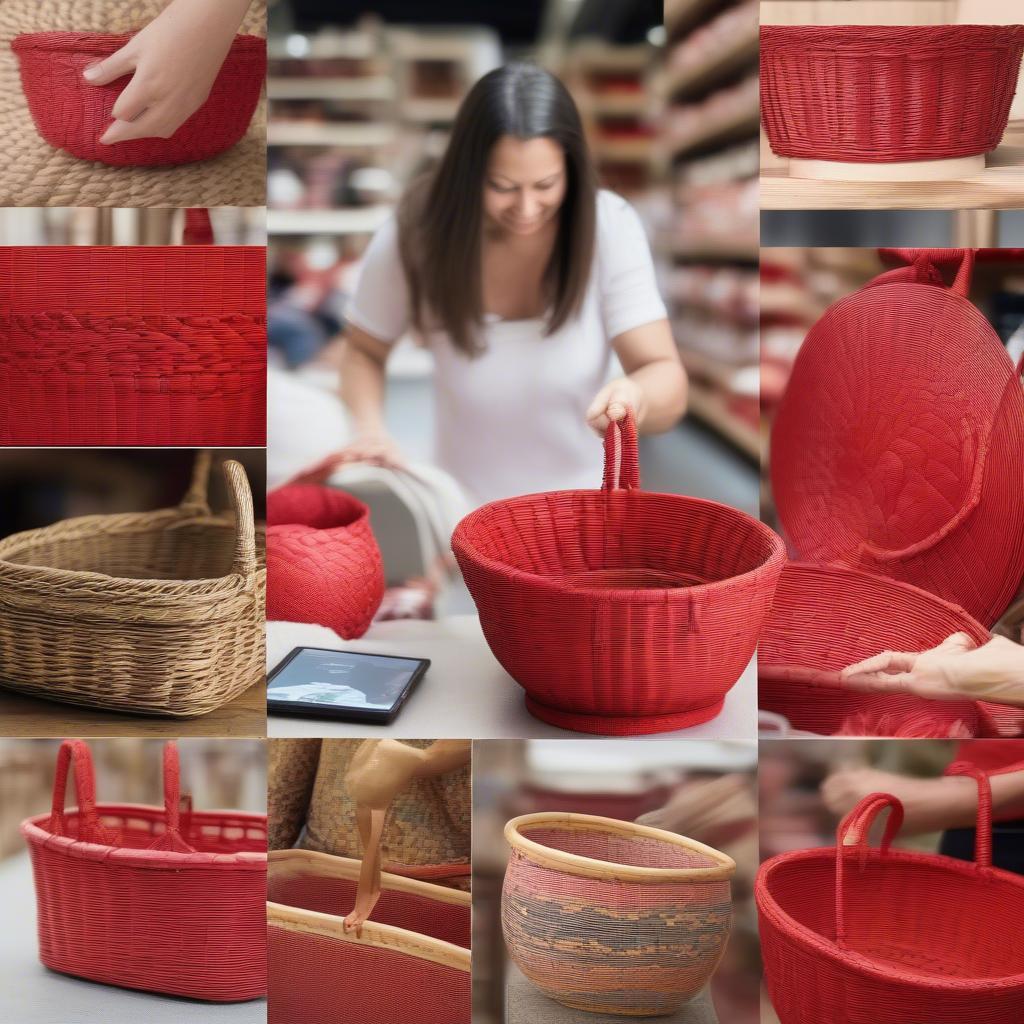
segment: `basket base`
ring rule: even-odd
[[[789,163],[789,175],[793,178],[836,181],[910,182],[933,181],[954,181],[975,176],[986,169],[984,154],[959,158],[905,162],[883,163],[848,162],[790,158]]]
[[[664,1017],[677,1012],[677,1008],[669,1009],[659,1008],[655,1009],[635,1008],[627,1009],[615,1008],[593,1002],[575,1001],[554,997],[557,1002],[569,1008],[588,1012],[635,1018],[641,1018]]]
[[[525,700],[527,709],[534,717],[563,729],[592,734],[626,736],[669,732],[695,726],[711,720],[721,712],[724,705],[724,699],[706,707],[684,712],[664,715],[640,716],[616,716],[594,715],[571,712],[545,705],[528,696]]]

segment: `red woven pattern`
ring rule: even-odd
[[[260,997],[266,992],[265,892],[266,880],[266,816],[217,812],[178,814],[177,756],[171,743],[165,754],[165,808],[95,804],[92,764],[85,743],[68,740],[62,744],[55,783],[53,812],[27,820],[22,826],[32,859],[37,898],[40,958],[51,969],[107,984],[216,1001],[238,1001]],[[78,810],[64,812],[64,790],[69,760],[74,760]]]
[[[268,494],[267,560],[268,564],[268,619],[314,623],[330,627],[346,640],[361,636],[368,628],[384,594],[384,576],[380,552],[370,526],[368,507],[340,490],[312,485],[287,485]]]
[[[0,444],[24,446],[65,445],[260,446],[266,443],[266,404],[265,251],[259,247],[10,247],[0,249]]]
[[[244,136],[258,102],[266,72],[266,44],[262,37],[237,36],[204,104],[169,139],[155,138],[133,140],[108,146],[98,142],[113,119],[112,108],[132,76],[126,76],[106,86],[91,86],[82,76],[86,67],[118,51],[131,36],[90,33],[47,32],[19,35],[11,44],[19,59],[22,84],[32,117],[41,136],[51,145],[82,159],[118,166],[143,166],[179,164],[207,159],[232,147]]]
[[[527,709],[544,720],[579,731],[625,735],[678,729],[713,717],[750,659],[785,559],[783,544],[770,528],[736,509],[707,500],[639,491],[635,429],[631,422],[624,428],[621,447],[615,445],[618,428],[613,425],[606,440],[606,480],[604,490],[549,492],[490,503],[470,514],[457,526],[451,544],[478,609],[485,637],[500,664],[528,692]]]
[[[837,847],[782,854],[762,864],[755,887],[767,988],[782,1024],[819,1024],[823,1021],[841,1021],[845,1024],[987,1024],[1024,1019],[1024,933],[1019,926],[1024,910],[1024,878],[990,867],[991,804],[987,778],[964,765],[950,770],[976,776],[980,788],[977,865],[944,857],[888,849],[903,814],[897,799],[880,793],[868,797],[839,825]],[[894,809],[880,850],[867,849],[867,832],[874,817],[888,806]]]
[[[761,118],[774,153],[784,156],[853,162],[909,161],[960,157],[988,152],[998,146],[1008,121],[1024,44],[1024,26],[766,26],[761,28]]]

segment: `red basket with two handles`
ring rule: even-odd
[[[1024,877],[991,866],[991,795],[988,777],[973,766],[961,763],[951,766],[948,773],[975,777],[979,790],[975,862],[890,848],[903,821],[903,807],[894,796],[877,793],[864,798],[838,826],[836,847],[783,853],[763,863],[755,884],[766,985],[781,1024],[821,1024],[824,1020],[857,1024],[989,1024],[1024,1020]],[[890,811],[880,849],[869,848],[868,833],[875,818],[888,807]]]
[[[714,718],[752,656],[786,557],[782,541],[769,527],[738,510],[711,500],[641,491],[635,422],[631,418],[609,427],[605,439],[605,470],[603,488],[533,494],[486,504],[461,521],[451,543],[476,606],[487,643],[506,671],[527,691],[527,709],[546,722],[576,731],[627,735],[680,729]]]
[[[177,749],[173,742],[164,745],[164,807],[96,803],[94,773],[89,748],[80,740],[64,740],[59,752],[51,813],[28,819],[20,827],[30,849],[36,890],[40,959],[53,970],[110,985],[219,1002],[251,1000],[266,994],[266,920],[265,916],[267,823],[265,815],[218,811],[192,811],[187,797],[182,810]],[[65,791],[69,770],[72,766],[78,808],[65,811]]]

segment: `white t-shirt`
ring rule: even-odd
[[[649,246],[640,218],[623,198],[603,190],[598,194],[595,257],[586,296],[578,314],[553,335],[544,336],[544,320],[507,320],[487,314],[479,334],[485,350],[473,358],[460,352],[444,331],[431,331],[425,339],[434,356],[437,409],[435,444],[437,463],[455,477],[475,504],[536,491],[600,487],[602,474],[603,445],[585,421],[586,408],[609,377],[613,339],[626,331],[667,317],[658,289]],[[397,226],[393,217],[379,230],[366,250],[360,279],[348,314],[352,324],[388,344],[397,341],[410,327],[409,295],[399,256]]]

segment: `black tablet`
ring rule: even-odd
[[[294,649],[268,676],[267,712],[382,724],[392,723],[415,685],[426,672],[430,664],[429,660],[304,647]]]

